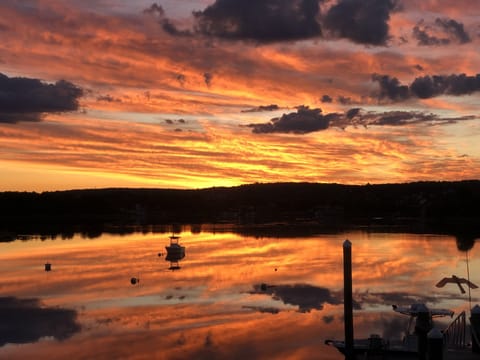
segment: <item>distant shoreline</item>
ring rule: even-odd
[[[142,189],[103,189],[48,192],[44,193],[0,192],[0,234],[70,234],[84,231],[88,236],[95,236],[103,232],[130,232],[132,228],[145,229],[171,229],[171,224],[209,224],[218,229],[228,227],[241,232],[246,231],[288,233],[298,231],[340,231],[344,229],[358,229],[395,231],[402,230],[450,234],[462,237],[477,237],[480,232],[480,180],[453,182],[424,182],[401,184],[367,185],[356,185],[293,183],[252,184],[229,188],[214,188],[195,190]]]

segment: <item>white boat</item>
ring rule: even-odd
[[[169,270],[179,270],[180,268],[179,261],[185,257],[185,247],[179,244],[180,236],[173,234],[169,237],[170,239],[170,244],[164,248],[166,248],[167,254],[165,260],[170,262]]]
[[[179,260],[185,257],[185,247],[179,244],[179,242],[180,236],[172,234],[169,238],[170,238],[170,243],[169,245],[165,247],[167,252],[167,258],[169,257],[173,259]]]

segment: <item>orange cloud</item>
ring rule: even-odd
[[[420,48],[409,38],[407,43],[397,42],[400,36],[409,35],[418,18],[411,5],[391,14],[390,25],[395,40],[390,47],[367,47],[342,40],[299,41],[295,43],[277,43],[258,45],[197,37],[174,37],[165,33],[156,20],[140,11],[117,17],[113,12],[96,12],[44,0],[36,3],[36,13],[15,4],[1,4],[3,41],[0,45],[0,58],[7,76],[23,76],[53,82],[63,78],[82,88],[81,112],[51,115],[43,122],[32,124],[0,125],[2,148],[1,164],[4,169],[0,189],[46,190],[77,187],[136,186],[191,188],[263,181],[317,181],[353,183],[451,179],[479,177],[473,165],[479,161],[473,146],[443,146],[453,141],[448,133],[413,125],[402,129],[369,127],[366,131],[349,127],[344,132],[331,129],[300,137],[291,135],[257,136],[241,125],[267,122],[300,106],[322,107],[323,113],[343,112],[354,106],[379,112],[406,107],[413,111],[443,113],[446,108],[450,118],[478,113],[477,94],[462,98],[450,96],[429,100],[411,99],[400,106],[378,102],[374,95],[379,85],[371,80],[374,73],[397,77],[402,84],[409,84],[417,76],[454,73],[474,75],[480,58],[474,45],[461,45],[462,57],[452,55],[451,48]],[[279,108],[275,112],[245,113],[241,111],[272,104]],[[26,180],[22,174],[44,174],[34,182]],[[437,11],[441,3],[430,2],[422,5]],[[333,100],[329,104],[320,100],[326,94]],[[459,157],[470,153],[469,160]]]

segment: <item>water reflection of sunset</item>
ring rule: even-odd
[[[73,309],[82,330],[60,342],[46,337],[36,343],[0,347],[0,357],[15,358],[46,358],[53,353],[58,357],[68,356],[104,358],[123,357],[170,359],[246,358],[310,359],[312,354],[325,353],[324,359],[340,359],[340,355],[322,343],[327,338],[343,338],[343,305],[342,243],[348,237],[353,243],[354,298],[362,307],[354,312],[356,336],[365,336],[372,333],[399,335],[405,320],[391,311],[391,304],[407,305],[413,301],[423,301],[432,306],[464,310],[467,299],[455,287],[435,288],[434,284],[443,277],[452,275],[466,276],[465,255],[457,250],[455,239],[450,236],[359,232],[291,238],[279,238],[244,236],[228,232],[182,233],[181,242],[186,248],[186,257],[180,261],[181,270],[171,272],[165,257],[166,234],[138,233],[121,236],[105,234],[95,239],[86,239],[77,235],[70,239],[18,241],[0,244],[3,279],[0,289],[1,296],[39,299],[44,306]],[[480,263],[475,246],[469,253],[472,282],[480,269]],[[52,272],[44,272],[43,265],[48,259],[52,264]],[[135,285],[130,284],[130,277],[138,277],[141,281]],[[473,299],[478,302],[479,296],[472,292]]]

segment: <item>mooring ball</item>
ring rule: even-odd
[[[138,283],[139,281],[140,280],[134,277],[132,277],[131,280],[131,284],[134,285]]]

